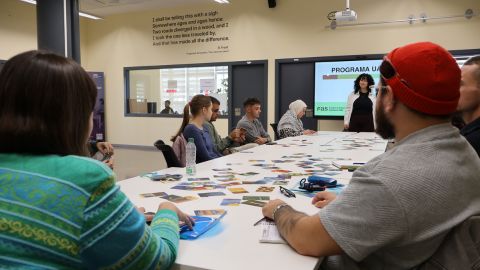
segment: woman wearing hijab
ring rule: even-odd
[[[284,114],[280,120],[277,128],[280,139],[286,138],[287,137],[291,137],[312,134],[316,132],[312,130],[304,130],[302,121],[300,120],[305,114],[307,106],[302,100],[296,100],[289,105],[289,110]]]

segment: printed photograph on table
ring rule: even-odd
[[[206,177],[202,177],[204,178],[189,178],[186,180],[194,182],[195,181],[210,181],[210,178]]]
[[[227,199],[223,199],[221,203],[222,206],[239,206],[241,201],[241,199],[229,199],[225,198]]]
[[[140,194],[140,196],[145,198],[154,197],[158,197],[162,198],[168,196],[168,194],[164,192],[156,192],[154,193],[148,193]]]
[[[263,186],[261,187],[260,187],[255,191],[258,192],[271,192],[276,189],[274,188],[276,187],[271,187]]]
[[[176,195],[169,195],[163,198],[171,202],[176,203],[181,203],[189,201],[196,200],[198,199],[198,197],[192,196],[186,196],[184,197]]]
[[[259,201],[269,201],[270,199],[270,197],[268,196],[243,196],[242,200],[252,201],[250,200]]]
[[[266,202],[254,200],[249,200],[247,201],[243,201],[242,204],[250,205],[251,206],[262,207],[266,205]]]
[[[219,216],[225,213],[226,211],[223,209],[215,209],[211,210],[194,210],[195,215],[198,216]]]
[[[235,194],[248,193],[248,191],[243,188],[237,187],[239,188],[228,188],[229,191]]]
[[[208,192],[206,193],[199,193],[197,194],[201,197],[206,197],[221,196],[225,196],[226,194],[222,192]]]

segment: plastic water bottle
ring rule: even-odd
[[[196,147],[194,143],[194,138],[189,138],[186,147],[186,174],[189,175],[195,175],[196,173]]]

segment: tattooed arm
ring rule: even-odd
[[[275,211],[274,220],[281,235],[299,254],[311,256],[321,257],[340,254],[344,253],[341,249],[328,233],[322,224],[318,215],[309,216],[301,212],[295,210],[289,206],[284,206],[279,208],[277,207],[286,203],[280,200],[274,200],[265,205],[262,209],[264,216],[273,219],[273,214]]]

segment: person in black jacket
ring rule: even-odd
[[[480,156],[480,54],[467,60],[463,65],[462,70],[460,92],[460,97],[458,105],[458,110],[462,113],[462,117],[467,125],[461,129],[461,133],[468,141]]]

